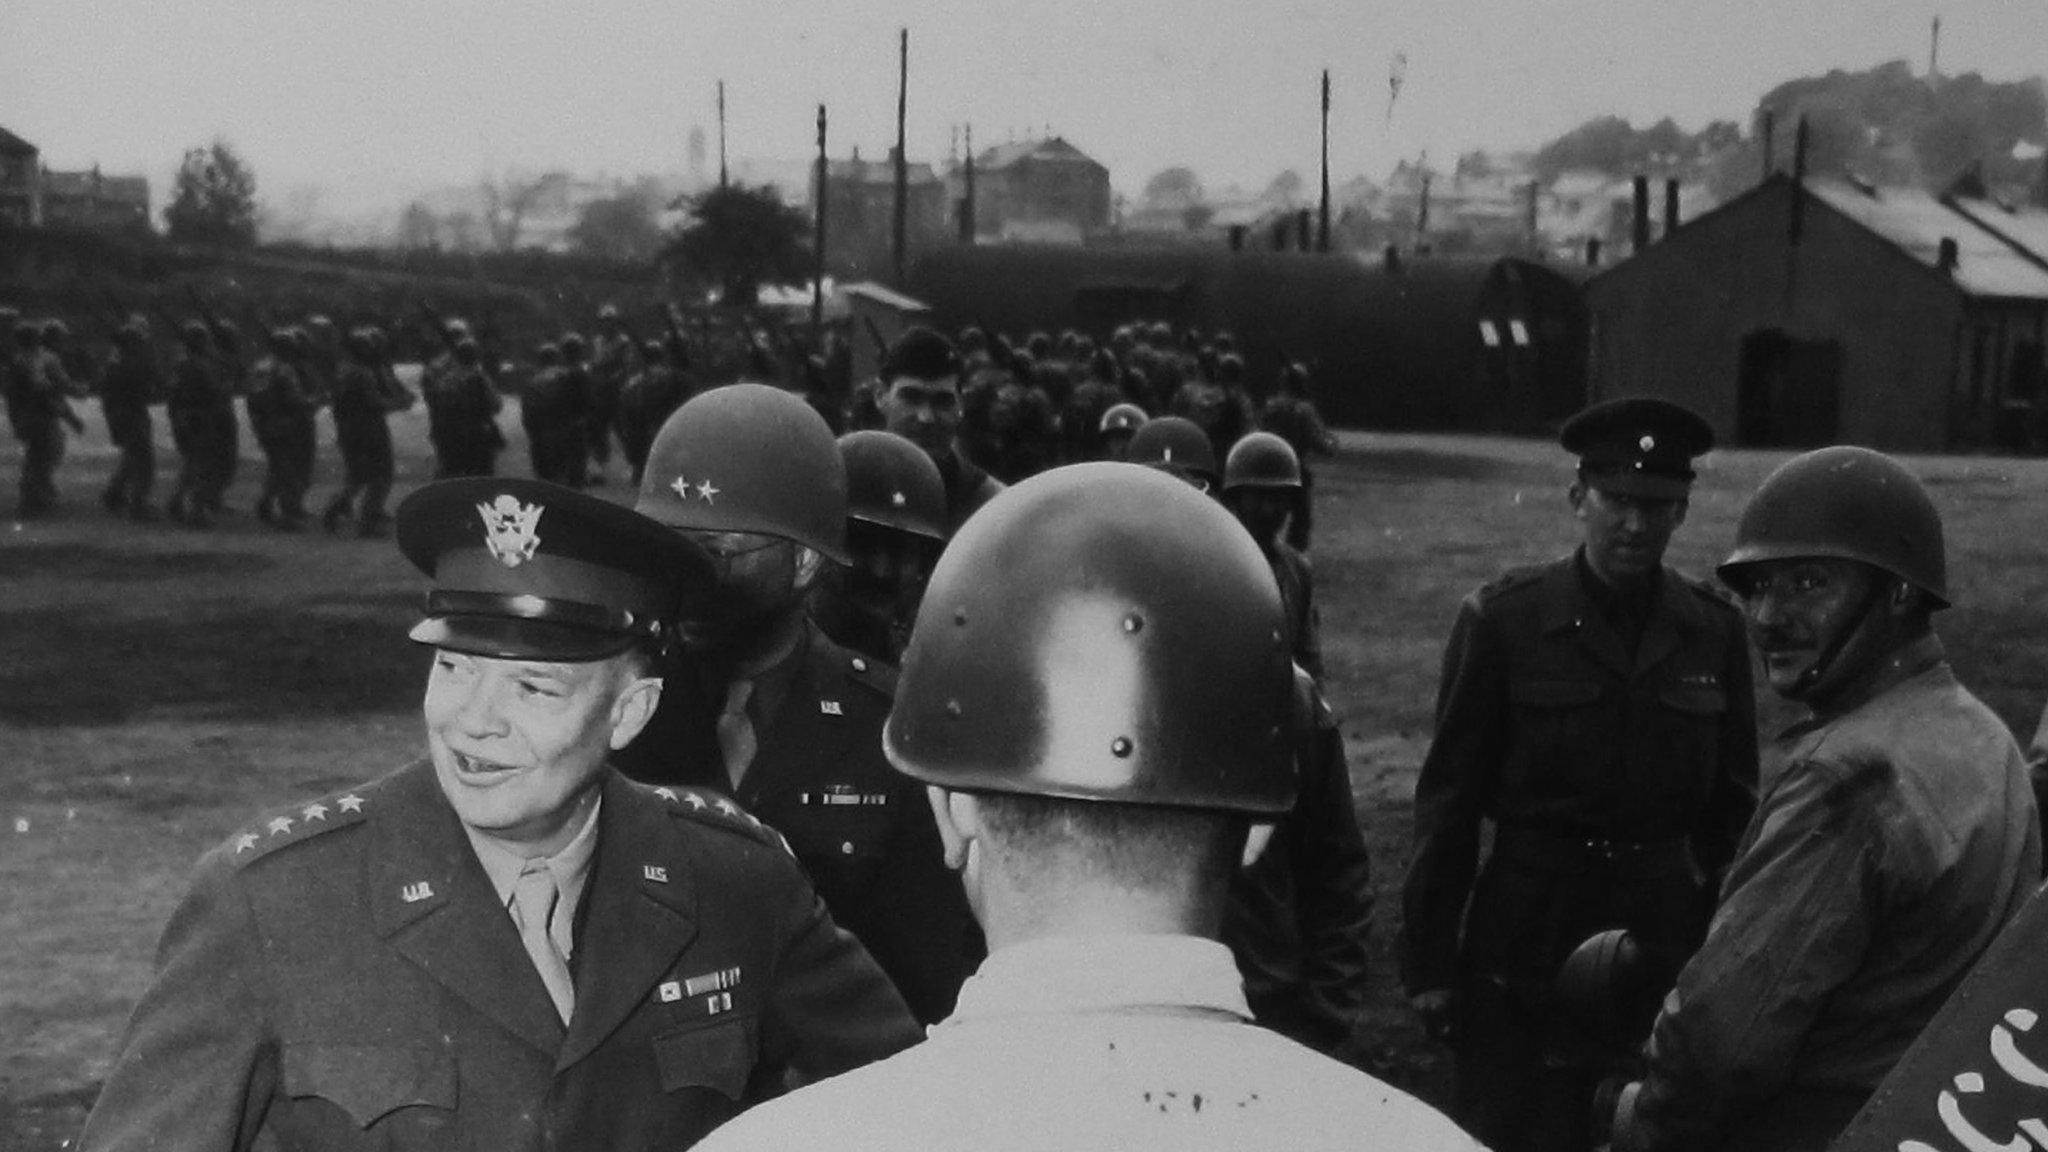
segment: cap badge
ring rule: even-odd
[[[904,493],[900,491],[895,491],[891,493],[891,506],[900,508],[907,505],[907,499]]]
[[[1656,445],[1656,441],[1653,435],[1645,434],[1639,439],[1638,444],[1640,450],[1646,453],[1652,451]]]
[[[508,568],[515,568],[535,555],[540,542],[536,529],[544,508],[538,504],[526,504],[508,494],[498,496],[492,503],[476,505],[484,524],[487,546],[492,556]]]

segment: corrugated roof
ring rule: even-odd
[[[2048,300],[2048,269],[2015,252],[2009,244],[1931,194],[1912,188],[1874,186],[1846,180],[1815,177],[1806,179],[1806,190],[1835,210],[1852,219],[1932,270],[1939,267],[1942,240],[1954,240],[1958,259],[1950,275],[1957,287],[1974,296],[2040,299]]]
[[[1949,202],[1954,209],[2000,237],[2010,245],[2022,249],[2044,267],[2048,267],[2048,207],[2028,205],[2007,205],[1993,200],[1953,198]]]

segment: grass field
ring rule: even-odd
[[[58,1149],[74,1135],[148,971],[153,942],[197,855],[258,810],[381,772],[414,752],[426,655],[404,640],[422,585],[389,542],[279,535],[242,514],[209,533],[109,519],[94,499],[113,456],[95,413],[59,475],[65,510],[54,521],[12,522],[18,444],[0,439],[0,871],[0,1149]],[[1350,433],[1318,474],[1316,558],[1333,702],[1342,719],[1379,894],[1377,1006],[1367,1035],[1369,1057],[1387,1076],[1431,1094],[1441,1086],[1445,1055],[1425,1042],[1401,1005],[1386,957],[1408,845],[1408,793],[1427,740],[1440,646],[1459,598],[1506,566],[1551,557],[1571,547],[1574,526],[1564,499],[1569,463],[1552,444],[1522,440]],[[1960,674],[2011,724],[2030,733],[2048,683],[2048,460],[1913,459],[1948,519],[1955,608],[1940,619]],[[1704,573],[1726,551],[1743,495],[1785,454],[1737,451],[1710,456],[1670,558],[1683,569]],[[425,478],[428,462],[418,415],[400,418],[401,493]],[[248,508],[262,465],[249,458],[230,501]],[[524,449],[508,413],[505,470],[524,474]],[[326,442],[314,508],[339,468]],[[626,495],[616,463],[609,492]],[[1767,726],[1785,714],[1766,700]]]

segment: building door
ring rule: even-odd
[[[1837,438],[1842,350],[1838,340],[1800,340],[1774,328],[1752,333],[1743,340],[1738,376],[1737,440],[1745,446],[1810,447],[1834,443]]]

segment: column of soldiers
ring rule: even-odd
[[[2023,756],[1998,721],[1953,680],[1930,621],[1950,600],[1940,518],[1917,479],[1877,452],[1833,448],[1792,460],[1753,496],[1719,576],[1733,596],[1663,564],[1712,430],[1682,407],[1638,398],[1592,406],[1564,427],[1579,545],[1556,562],[1511,572],[1465,599],[1447,644],[1401,909],[1400,976],[1421,1019],[1457,1056],[1456,1122],[1356,1070],[1372,897],[1341,733],[1325,696],[1307,527],[1309,454],[1331,446],[1294,370],[1255,408],[1233,354],[1148,325],[1092,343],[907,332],[853,408],[878,426],[838,437],[812,394],[750,382],[699,391],[681,380],[682,340],[629,344],[614,409],[663,413],[645,440],[598,412],[580,336],[540,349],[525,403],[556,415],[528,427],[536,479],[496,479],[480,356],[459,327],[422,385],[444,475],[398,508],[398,546],[432,583],[413,639],[436,650],[425,702],[427,757],[396,774],[257,821],[204,861],[83,1142],[86,1148],[423,1145],[684,1147],[760,1103],[706,1147],[1237,1147],[1752,1148],[1820,1148],[1840,1130],[2036,883],[2041,830]],[[1621,1057],[1586,1044],[1584,942],[1618,939],[1592,977],[1592,1012],[1612,1017],[1628,985],[1677,990],[1617,1027]],[[1760,780],[1750,647],[1774,691],[1813,713],[1776,746],[1779,775]],[[598,438],[617,434],[637,481],[631,511],[585,493]],[[331,395],[376,400],[378,348],[349,339]],[[379,517],[390,479],[356,471],[324,519]]]

